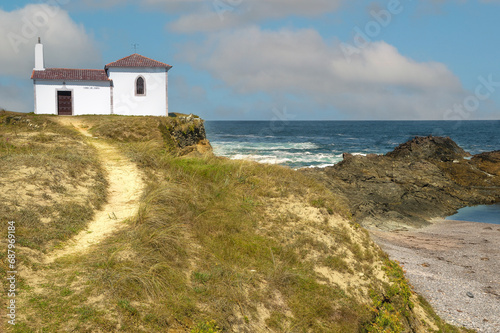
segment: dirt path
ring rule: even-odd
[[[421,294],[428,300],[439,315],[448,322],[487,333],[500,332],[500,253],[499,249],[500,239],[500,225],[471,222],[449,221],[440,221],[432,225],[421,229],[410,231],[393,232],[371,231],[372,237],[392,259],[398,260],[404,267],[407,277],[417,292]]]
[[[67,242],[63,248],[54,251],[46,256],[44,262],[49,263],[63,256],[82,252],[92,245],[100,242],[114,232],[125,226],[124,221],[134,216],[138,209],[140,196],[144,187],[141,175],[139,171],[135,165],[119,152],[117,148],[104,142],[91,139],[88,141],[98,150],[98,154],[107,173],[109,185],[109,191],[108,202],[101,210],[97,212],[94,218],[89,224],[86,230],[84,230]],[[58,117],[57,120],[60,124],[67,126],[73,126],[87,137],[91,137],[87,130],[85,125],[81,119],[73,117]]]

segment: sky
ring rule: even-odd
[[[20,0],[0,3],[0,108],[22,112],[33,112],[33,84],[30,77],[34,64],[34,46],[40,36],[44,45],[46,67],[104,69],[104,65],[135,53],[172,65],[169,75],[169,112],[196,114],[207,120],[451,120],[500,119],[500,0],[387,0],[375,1],[353,0],[60,0],[28,1]]]

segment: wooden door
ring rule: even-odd
[[[57,92],[58,102],[58,115],[72,115],[72,92],[70,91],[59,91]]]

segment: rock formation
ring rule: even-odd
[[[212,148],[208,140],[207,141],[204,125],[204,121],[200,118],[191,116],[185,117],[178,117],[168,119],[168,123],[160,123],[159,128],[162,133],[164,141],[174,149],[179,150],[179,155],[185,155],[195,153],[203,154],[212,152]]]
[[[399,146],[385,155],[354,156],[346,153],[342,162],[324,169],[309,169],[303,171],[327,184],[332,191],[345,198],[356,221],[366,227],[374,227],[382,229],[392,229],[424,226],[433,218],[451,215],[458,209],[467,206],[500,202],[500,151],[479,154],[472,157],[449,138],[428,136],[430,137],[417,137]]]

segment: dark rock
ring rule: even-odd
[[[471,292],[467,292],[466,295],[471,298],[474,298],[474,296]]]
[[[22,117],[20,116],[7,116],[4,121],[6,125],[13,124],[17,123],[17,122],[22,120]]]
[[[178,116],[171,121],[171,123],[160,123],[159,128],[162,134],[164,140],[167,146],[172,149],[179,149],[183,150],[184,148],[196,146],[201,142],[206,140],[206,134],[203,120],[191,115],[186,117],[185,116],[181,117]]]
[[[180,148],[184,148],[188,146],[193,146],[197,144],[201,141],[206,139],[206,134],[204,126],[201,121],[193,121],[196,119],[191,118],[194,124],[185,131],[180,130],[176,130],[172,131],[172,135],[176,140]]]
[[[500,150],[497,151],[487,152],[476,155],[472,157],[472,161],[480,170],[493,175],[500,176]]]
[[[343,153],[342,158],[343,156],[343,160],[348,160],[353,158],[355,156],[349,153]]]
[[[428,136],[426,137],[417,137],[407,142],[402,144],[386,155],[387,157],[401,158],[405,158],[421,160],[432,160],[449,161],[458,160],[471,155],[461,148],[452,140],[448,137],[440,137]]]
[[[429,224],[429,219],[451,215],[461,208],[467,206],[494,203],[500,201],[500,152],[485,153],[472,157],[449,138],[428,136],[415,138],[401,145],[386,155],[356,156],[344,152],[344,160],[333,166],[322,169],[306,169],[301,171],[314,177],[324,183],[333,192],[343,198],[357,222],[367,227],[375,227],[383,229],[395,229],[408,226],[419,227]]]

